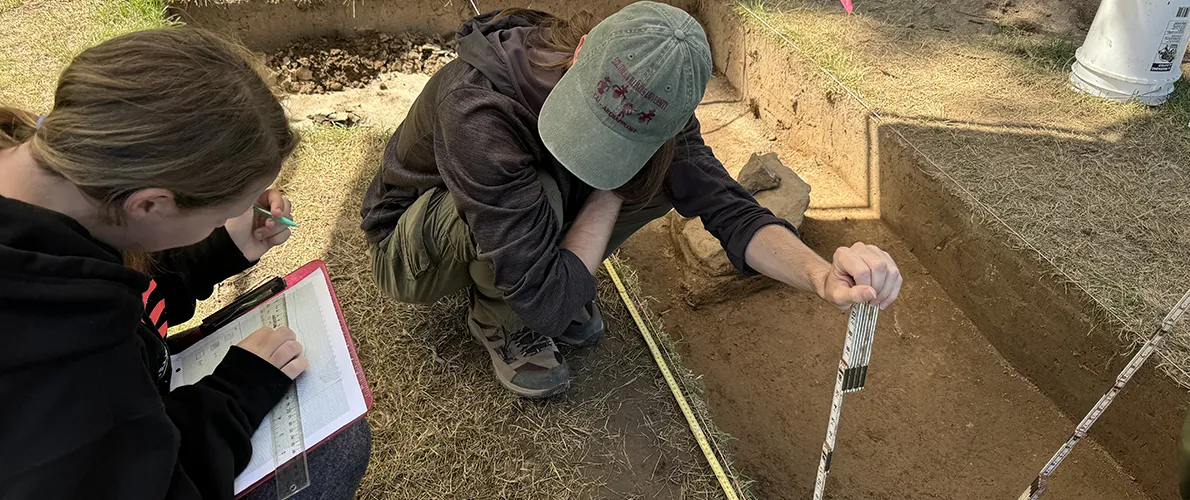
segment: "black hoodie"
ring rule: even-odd
[[[571,55],[543,53],[527,44],[535,27],[517,15],[494,20],[495,12],[470,19],[458,32],[459,57],[433,76],[386,147],[382,166],[362,201],[363,228],[371,242],[378,243],[391,234],[402,214],[423,192],[442,185],[451,193],[479,251],[479,258],[495,265],[495,282],[510,307],[527,326],[546,335],[559,335],[584,305],[595,297],[595,280],[577,256],[559,246],[564,225],[573,221],[592,189],[560,165],[541,142],[536,121],[544,100],[562,75],[562,70],[551,70],[529,63],[558,61]],[[693,117],[677,137],[676,153],[664,190],[678,213],[688,217],[700,216],[706,229],[718,238],[738,271],[753,274],[744,261],[744,250],[756,231],[767,224],[780,224],[797,233],[793,226],[759,205],[727,172],[702,140],[698,119]],[[562,193],[564,220],[558,223],[536,174],[539,169],[551,174]]]
[[[196,384],[168,392],[168,353],[162,336],[143,322],[144,298],[151,277],[125,267],[118,252],[90,237],[88,231],[68,216],[0,196],[0,499],[97,499],[232,499],[234,476],[246,466],[251,455],[250,436],[291,383],[287,376],[262,359],[234,346],[213,374]],[[249,266],[224,229],[220,229],[197,245],[156,254],[153,277],[171,320],[180,324],[193,314],[195,300],[209,296],[214,284]]]

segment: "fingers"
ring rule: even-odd
[[[269,360],[274,366],[283,367],[303,353],[303,347],[295,340],[288,340],[279,346],[272,354]]]
[[[890,286],[886,297],[879,299],[881,309],[884,309],[891,305],[897,298],[901,289],[902,283],[902,277],[898,272],[894,283]]]
[[[839,277],[848,277],[854,285],[862,285],[871,286],[871,271],[863,260],[852,248],[841,247],[835,251],[833,264],[836,272],[845,275]]]
[[[287,216],[287,202],[280,190],[273,188],[269,188],[260,196],[259,201],[274,217],[278,217]]]
[[[850,282],[852,286],[848,287],[845,294],[849,303],[876,302],[877,294],[873,286],[873,272],[869,265],[853,246],[852,248],[842,247],[836,250],[834,257],[834,271],[839,279]]]
[[[849,277],[854,284],[842,294],[852,303],[868,303],[884,308],[892,304],[899,294],[903,280],[898,268],[890,255],[876,246],[858,242],[850,247],[843,247],[836,250],[834,257],[834,269],[839,278]]]
[[[291,379],[294,379],[302,373],[308,368],[308,359],[303,355],[299,355],[281,368],[282,372]]]
[[[279,369],[289,378],[294,379],[308,368],[308,361],[303,353],[304,349],[298,340],[296,335],[289,327],[282,327],[275,329],[264,327],[254,332],[236,345],[260,357]]]
[[[255,230],[253,234],[254,238],[271,246],[276,246],[285,242],[290,236],[292,232],[290,228],[274,222],[270,220],[265,226]]]
[[[264,242],[271,247],[280,245],[284,243],[288,240],[292,233],[290,229],[286,227],[275,234],[264,239]]]
[[[889,273],[889,267],[891,260],[887,255],[877,247],[860,243],[856,243],[851,248],[854,253],[863,261],[863,266],[867,268],[869,273],[871,287],[879,293],[884,290]]]

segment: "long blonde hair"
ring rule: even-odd
[[[52,110],[41,119],[34,113],[10,107],[0,107],[0,149],[27,144],[38,166],[64,179],[101,204],[105,216],[120,222],[120,204],[131,194],[143,188],[168,188],[181,208],[196,208],[230,201],[245,194],[247,189],[275,176],[300,139],[290,126],[278,99],[255,66],[249,51],[212,33],[194,28],[168,28],[126,34],[85,50],[75,58],[59,77]]]

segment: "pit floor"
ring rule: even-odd
[[[861,241],[881,246],[895,258],[906,279],[900,300],[880,316],[867,388],[846,397],[827,498],[848,499],[971,499],[1016,498],[1073,430],[1074,424],[996,351],[913,255],[930,249],[910,249],[878,219],[808,220],[802,228],[808,245],[828,256],[835,247]],[[758,482],[756,489],[762,499],[808,498],[814,481],[847,316],[811,296],[780,287],[694,310],[681,299],[679,260],[667,238],[666,220],[657,221],[628,241],[622,253],[639,274],[644,292],[658,300],[650,309],[661,313],[668,332],[681,340],[679,350],[686,365],[703,378],[715,423],[737,439],[726,444],[741,471]],[[855,195],[814,160],[771,141],[761,121],[754,119],[730,88],[716,80],[699,111],[707,141],[734,174],[750,153],[775,151],[814,187],[812,208]],[[1084,440],[1058,470],[1045,497],[1052,499],[1144,499],[1141,488],[1092,440]]]

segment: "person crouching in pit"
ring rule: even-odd
[[[687,12],[661,3],[639,2],[628,6],[588,30],[540,11],[511,9],[471,18],[458,32],[459,57],[433,76],[386,147],[382,166],[363,199],[363,228],[371,242],[374,276],[382,292],[403,302],[430,303],[458,290],[470,288],[469,332],[488,350],[497,378],[504,387],[526,398],[544,398],[569,388],[569,367],[556,345],[585,346],[596,344],[605,330],[595,302],[597,266],[637,230],[673,209],[688,217],[697,216],[722,243],[733,264],[741,273],[767,275],[843,308],[861,302],[888,306],[898,295],[902,279],[893,260],[879,248],[861,243],[837,251],[829,263],[801,243],[796,228],[761,206],[733,179],[704,143],[695,113],[713,69],[705,30]]]

